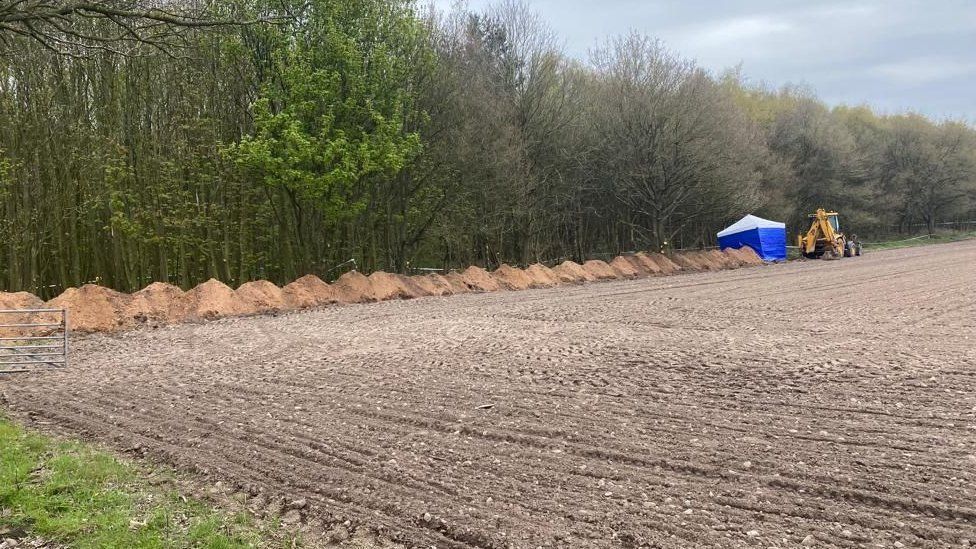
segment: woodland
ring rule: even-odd
[[[786,222],[794,235],[818,206],[840,211],[846,231],[879,238],[895,233],[937,232],[942,223],[976,219],[976,130],[966,121],[932,120],[915,113],[881,114],[866,106],[828,105],[802,86],[772,87],[751,82],[742,67],[716,73],[696,65],[651,36],[635,33],[607,38],[583,60],[567,55],[561,38],[525,4],[505,0],[480,13],[460,5],[445,13],[409,0],[255,0],[156,7],[112,0],[83,3],[38,0],[0,0],[0,290],[33,292],[46,298],[89,281],[128,292],[161,280],[187,288],[213,277],[235,286],[259,278],[283,284],[309,273],[331,280],[348,270],[401,272],[584,259],[630,251],[705,247],[714,244],[715,232],[748,213]]]

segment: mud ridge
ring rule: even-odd
[[[356,271],[347,272],[330,284],[313,275],[307,275],[281,288],[266,280],[248,281],[235,290],[214,278],[185,292],[174,285],[158,282],[130,295],[92,284],[71,288],[46,303],[29,292],[0,293],[0,309],[63,308],[68,310],[71,329],[78,332],[116,332],[143,326],[157,327],[165,325],[198,322],[230,317],[310,309],[336,304],[353,304],[436,296],[441,297],[474,292],[518,291],[608,280],[622,280],[661,275],[672,275],[683,271],[722,270],[764,264],[753,250],[746,248],[740,250],[683,252],[670,255],[641,253],[619,256],[609,262],[590,260],[581,265],[568,260],[553,268],[537,263],[524,269],[504,264],[492,273],[474,265],[460,273],[419,275],[411,277],[379,271],[366,276]],[[37,316],[25,315],[23,321],[36,320]],[[0,335],[20,335],[10,329]]]

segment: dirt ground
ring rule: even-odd
[[[68,370],[0,379],[0,403],[20,419],[77,434],[199,474],[211,485],[339,540],[368,531],[410,547],[961,547],[976,541],[976,243],[969,242],[874,253],[866,257],[536,290],[388,302],[77,338]]]

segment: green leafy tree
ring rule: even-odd
[[[275,212],[285,232],[294,232],[296,247],[287,251],[286,262],[313,268],[312,247],[306,243],[309,238],[337,239],[344,226],[362,217],[376,198],[371,184],[396,178],[422,151],[421,135],[406,126],[417,114],[413,112],[415,99],[408,85],[414,66],[411,54],[423,33],[409,3],[393,3],[368,0],[345,2],[318,0],[308,4],[295,26],[278,30],[278,52],[273,62],[273,78],[264,84],[255,107],[255,132],[227,149],[230,156],[243,170],[246,177],[255,178],[274,191],[283,193],[285,206]]]

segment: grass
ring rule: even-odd
[[[954,242],[976,238],[976,231],[972,232],[940,232],[933,235],[896,240],[868,243],[864,243],[864,248],[868,250],[879,250],[903,248],[942,243]]]
[[[0,416],[0,541],[5,537],[30,536],[79,548],[202,548],[221,549],[263,547],[298,547],[298,539],[286,539],[272,522],[262,522],[243,512],[232,515],[181,495],[174,489],[163,487],[171,482],[158,482],[157,476],[172,479],[171,473],[153,471],[154,482],[134,465],[123,462],[110,454],[79,442],[63,441],[26,430]]]
[[[887,240],[875,242],[863,243],[863,247],[865,251],[874,251],[922,246],[927,245],[960,241],[976,238],[976,231],[972,232],[960,232],[948,231],[934,234],[895,240]],[[788,250],[788,259],[793,260],[802,258],[799,249],[791,246]]]

